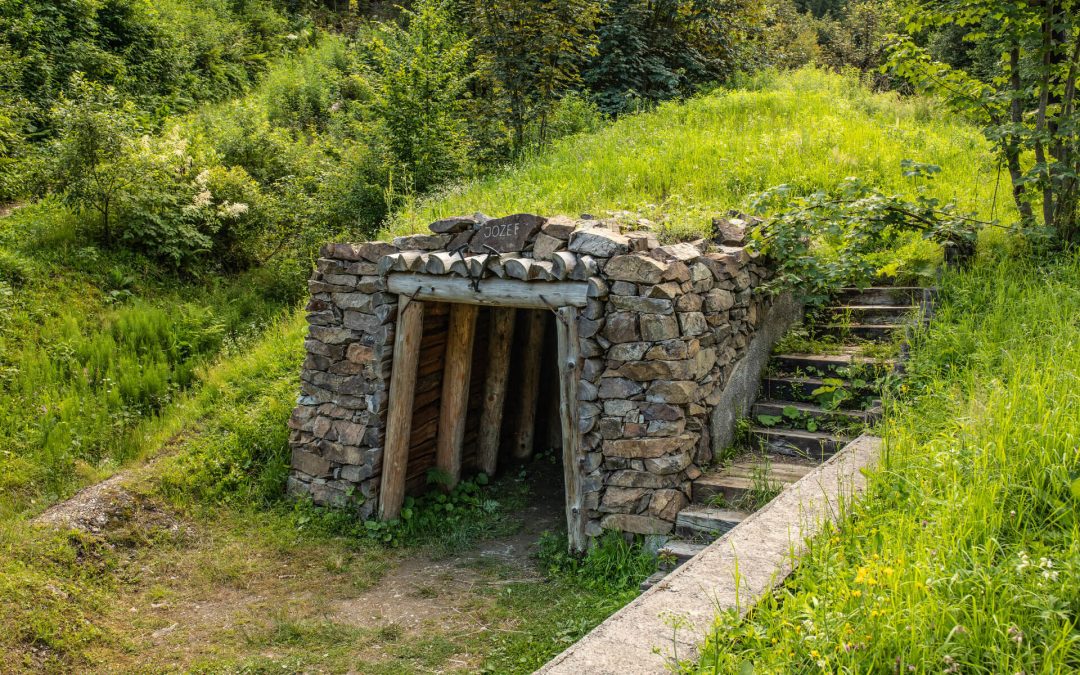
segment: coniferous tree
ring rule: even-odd
[[[548,115],[562,93],[581,82],[581,72],[586,60],[595,53],[596,39],[594,31],[600,8],[598,0],[504,0],[496,3],[476,0],[470,13],[477,35],[477,45],[482,63],[494,85],[491,92],[500,116],[504,118],[512,137],[512,147],[516,153],[524,148],[526,127],[535,122],[539,127],[539,141],[545,140]]]
[[[764,20],[761,4],[753,0],[611,0],[605,9],[604,18],[597,31],[600,43],[597,56],[588,66],[586,78],[602,110],[615,113],[625,111],[637,97],[653,102],[688,95],[697,85],[711,81],[721,81],[755,62],[754,27]]]

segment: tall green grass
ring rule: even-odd
[[[279,288],[273,275],[262,269],[240,278],[184,281],[158,270],[146,260],[126,253],[105,251],[88,244],[79,236],[75,217],[51,201],[21,209],[0,222],[0,429],[0,517],[39,510],[85,483],[100,478],[148,448],[139,424],[161,414],[180,394],[199,382],[201,372],[224,350],[236,349],[296,299],[300,291]]]
[[[198,508],[202,499],[208,505],[232,500],[247,509],[240,511],[250,517],[252,508],[264,507],[267,501],[280,502],[288,457],[286,424],[296,390],[306,321],[299,311],[265,329],[261,337],[200,373],[201,387],[180,397],[165,415],[144,418],[130,429],[136,448],[158,451],[174,446],[178,454],[163,461],[160,471],[132,480],[131,493],[170,498],[179,509]],[[92,668],[92,648],[125,638],[116,635],[104,620],[118,590],[138,576],[125,567],[141,545],[154,545],[153,541],[128,541],[124,529],[144,527],[167,544],[172,534],[153,531],[153,523],[125,522],[122,513],[104,534],[94,535],[36,527],[22,518],[0,517],[0,668],[0,672],[72,672]],[[300,536],[290,521],[274,530],[295,546]],[[262,514],[275,523],[283,519],[271,511]],[[11,470],[10,458],[0,469]]]
[[[797,572],[743,622],[724,615],[694,670],[713,672],[839,672],[1058,673],[1080,671],[1080,322],[1080,255],[1048,263],[1007,258],[985,261],[970,272],[946,276],[936,320],[914,345],[905,403],[892,406],[885,425],[886,449],[863,501],[838,527],[814,539]]]
[[[742,88],[718,90],[682,103],[666,103],[652,112],[627,116],[597,133],[566,138],[530,160],[408,205],[394,218],[389,229],[394,234],[418,230],[440,217],[479,210],[496,216],[526,210],[545,214],[589,212],[601,216],[610,210],[629,210],[663,223],[676,234],[702,231],[712,216],[743,205],[749,194],[786,182],[804,193],[829,188],[848,176],[857,176],[888,191],[912,194],[917,184],[901,176],[900,163],[905,158],[940,165],[943,173],[933,191],[944,199],[957,198],[961,206],[987,218],[993,215],[995,167],[984,139],[976,128],[939,109],[932,100],[871,93],[853,79],[813,68],[789,73],[767,73],[751,79]],[[1008,215],[999,194],[996,216]]]

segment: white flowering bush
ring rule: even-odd
[[[259,260],[259,248],[264,245],[269,220],[264,206],[266,202],[257,183],[240,167],[225,168],[214,163],[215,157],[202,153],[175,129],[161,137],[140,139],[134,161],[142,176],[125,195],[120,238],[129,246],[168,263],[178,270],[189,271],[212,264],[220,268],[232,270],[249,267]]]

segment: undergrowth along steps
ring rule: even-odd
[[[879,421],[882,415],[881,390],[891,380],[901,379],[909,329],[930,320],[934,289],[909,286],[882,286],[863,289],[843,288],[830,304],[812,313],[775,348],[749,418],[743,421],[737,442],[713,467],[693,482],[693,502],[677,514],[676,537],[660,548],[660,569],[641,584],[644,591],[752,514]]]

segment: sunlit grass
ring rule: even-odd
[[[187,391],[199,383],[201,374],[224,351],[235,350],[265,327],[300,294],[281,291],[282,280],[268,270],[256,270],[239,278],[179,279],[135,254],[101,249],[81,237],[78,218],[51,200],[23,208],[0,222],[0,429],[0,517],[40,510],[84,484],[102,478],[148,449],[140,426],[162,414]]]
[[[627,116],[597,133],[561,139],[551,149],[516,166],[408,205],[391,221],[390,233],[420,230],[438,217],[479,211],[497,216],[519,211],[576,215],[587,212],[600,216],[611,210],[628,210],[662,223],[675,234],[703,230],[713,216],[743,206],[749,194],[783,183],[805,192],[829,188],[849,176],[857,176],[887,191],[911,194],[918,186],[900,173],[900,161],[907,158],[943,167],[934,192],[943,199],[957,198],[962,208],[991,218],[996,167],[979,130],[921,98],[901,98],[893,93],[871,94],[854,80],[820,70],[806,69],[792,73],[760,75],[743,88],[703,94],[684,103],[668,103],[647,114]],[[1008,215],[999,194],[996,216]]]

